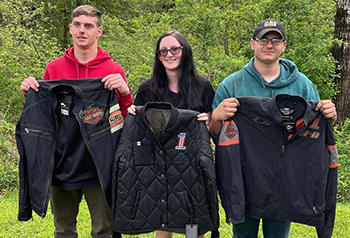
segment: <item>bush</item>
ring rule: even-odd
[[[0,119],[0,195],[4,190],[18,187],[19,183],[18,180],[18,155],[14,138],[14,125],[7,123],[4,119]]]
[[[350,202],[350,145],[350,119],[347,119],[344,124],[342,128],[336,126],[334,131],[335,137],[337,144],[338,155],[339,159],[338,176],[338,202]]]

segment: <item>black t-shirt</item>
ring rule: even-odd
[[[57,145],[55,153],[55,164],[52,183],[53,186],[60,186],[67,190],[72,190],[97,185],[99,184],[99,180],[95,164],[87,147],[82,136],[79,124],[72,111],[75,105],[75,92],[70,88],[59,87],[55,92],[59,102],[56,109],[56,116],[57,114],[59,132],[56,144]]]
[[[179,104],[181,100],[181,93],[176,93],[172,91],[167,88],[166,91],[166,95],[169,100],[170,101],[165,101],[170,103],[175,107],[179,109],[188,109],[197,111],[202,113],[203,112],[207,113],[212,111],[212,104],[215,93],[215,92],[211,84],[208,79],[205,78],[200,76],[199,79],[204,87],[204,89],[202,95],[198,95],[202,100],[202,106],[194,108],[190,108],[186,103],[181,106],[179,106]],[[139,88],[136,96],[134,101],[134,105],[138,106],[142,106],[146,104],[148,102],[150,102],[149,97],[149,80],[147,80],[141,84]]]

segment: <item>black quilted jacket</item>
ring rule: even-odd
[[[136,115],[127,114],[120,142],[115,157],[113,172],[112,204],[113,208],[113,232],[118,232],[126,234],[133,234],[150,232],[156,230],[161,230],[184,233],[186,224],[198,224],[199,234],[203,234],[208,231],[212,231],[212,237],[218,237],[219,220],[215,170],[212,151],[210,145],[208,132],[205,123],[197,121],[198,112],[188,110],[178,109],[167,103],[158,103],[154,102],[136,108]]]

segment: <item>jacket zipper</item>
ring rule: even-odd
[[[92,134],[91,133],[91,137],[93,137],[101,133],[105,132],[105,131],[110,129],[110,127],[108,127],[100,131],[96,132]]]
[[[284,154],[285,152],[285,146],[286,145],[282,144],[281,149],[281,153]]]
[[[317,203],[317,195],[318,187],[318,183],[319,182],[315,181],[315,185],[313,186],[315,186],[313,202],[313,206],[312,209],[315,214],[319,214],[319,212],[317,208],[316,209]]]
[[[46,198],[49,197],[49,193],[52,183],[52,179],[54,167],[55,162],[54,153],[53,153],[51,157],[49,172],[50,172],[49,176],[47,178],[45,197],[43,207],[42,213],[42,218],[43,218],[45,214],[44,215],[44,210],[47,210],[47,207],[48,201],[46,201]],[[53,137],[55,136],[52,136],[53,140],[53,147],[54,145],[53,151],[56,151],[56,143],[55,140],[57,139]],[[57,116],[56,115],[55,126],[57,129],[58,127]],[[48,133],[42,132],[45,134],[50,134]]]
[[[30,129],[26,127],[25,129],[24,127],[24,131],[28,134],[31,133],[42,133],[40,134],[50,135],[50,133],[39,130],[34,129]]]
[[[286,145],[287,143],[284,136],[283,132],[282,131],[281,148],[281,152],[279,160],[277,162],[276,167],[275,182],[274,180],[273,190],[275,194],[279,194],[280,192],[280,187],[281,187],[280,183],[281,169],[281,164],[283,160],[284,156],[284,154],[286,151]],[[273,201],[276,202],[276,200],[278,196],[274,195],[273,197]],[[274,212],[274,214],[276,210],[275,202],[274,205],[272,205]]]
[[[43,200],[42,210],[41,214],[41,218],[44,218],[45,216],[45,212],[43,211],[47,210],[47,202],[46,197],[47,199],[50,190],[52,178],[52,174],[54,163],[54,153],[51,157],[50,163],[50,167],[49,169],[50,173],[48,177],[47,177],[45,193],[45,196]]]

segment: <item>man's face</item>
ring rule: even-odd
[[[271,41],[271,39],[282,39],[281,35],[278,33],[273,31],[265,34],[262,38],[268,39],[269,40],[267,45],[265,46],[259,44],[256,40],[256,39],[251,40],[251,49],[254,50],[255,58],[255,59],[263,62],[267,64],[272,63],[278,61],[281,54],[285,49],[286,45],[286,41],[283,41],[283,43],[279,45],[273,45]]]
[[[69,27],[70,27],[70,32],[72,36],[74,42],[74,46],[78,47],[87,48],[92,47],[90,46],[96,45],[97,47],[97,42],[98,38],[102,35],[102,29],[101,27],[97,27],[96,22],[96,17],[94,17],[83,15],[81,15],[77,17],[74,17],[72,22]]]

